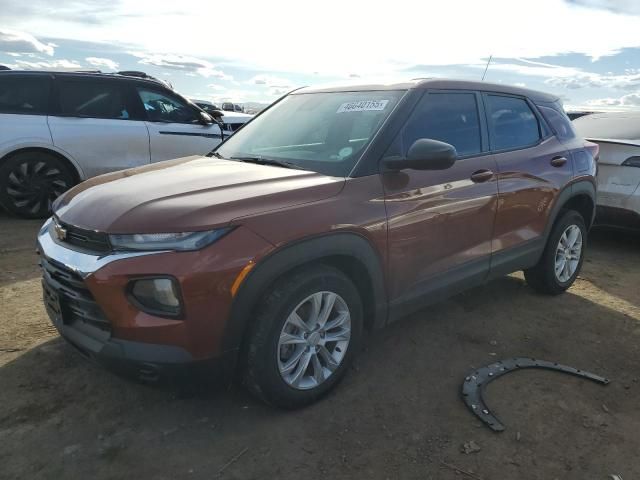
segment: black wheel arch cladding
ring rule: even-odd
[[[339,264],[339,259],[346,257],[357,262],[366,272],[369,279],[351,279],[358,289],[358,284],[362,285],[365,280],[370,283],[372,306],[370,324],[375,328],[383,326],[386,322],[387,302],[381,259],[367,239],[355,233],[339,232],[301,240],[292,244],[280,248],[258,263],[243,282],[234,299],[222,343],[224,351],[239,349],[242,344],[253,310],[264,292],[275,280],[299,267],[315,263],[325,263],[344,271]]]

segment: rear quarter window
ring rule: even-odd
[[[48,109],[49,102],[50,82],[49,77],[32,75],[25,76],[8,75],[4,76],[0,76],[0,113],[26,114],[39,115],[46,114]]]
[[[547,105],[538,105],[540,112],[551,126],[560,140],[570,140],[576,137],[576,133],[574,129],[571,121],[564,111],[561,106],[553,104]]]

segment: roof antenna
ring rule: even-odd
[[[492,60],[492,56],[491,54],[487,62],[486,67],[483,74],[481,82],[482,81],[484,81],[485,77],[491,61]]]

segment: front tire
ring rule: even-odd
[[[562,214],[553,227],[543,254],[538,264],[532,268],[524,271],[525,278],[528,284],[538,292],[553,295],[557,295],[567,290],[575,281],[581,269],[587,242],[587,229],[583,217],[577,211],[567,210]]]
[[[75,184],[75,178],[73,173],[62,160],[51,154],[39,151],[26,151],[14,154],[4,160],[0,166],[0,204],[11,214],[25,218],[43,218],[49,216],[52,202]]]
[[[265,295],[256,310],[256,317],[248,340],[244,372],[244,383],[251,392],[267,403],[278,407],[291,409],[305,406],[316,401],[327,393],[342,379],[359,348],[362,335],[362,305],[358,290],[350,280],[338,270],[328,266],[318,265],[302,269],[277,281]]]

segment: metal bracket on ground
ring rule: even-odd
[[[592,373],[554,362],[525,357],[519,357],[499,361],[478,369],[466,377],[462,387],[463,400],[471,411],[484,423],[496,432],[504,431],[505,427],[496,416],[492,414],[483,399],[483,393],[486,385],[497,378],[510,372],[528,368],[537,368],[557,371],[587,379],[605,385],[609,383],[608,379]]]

